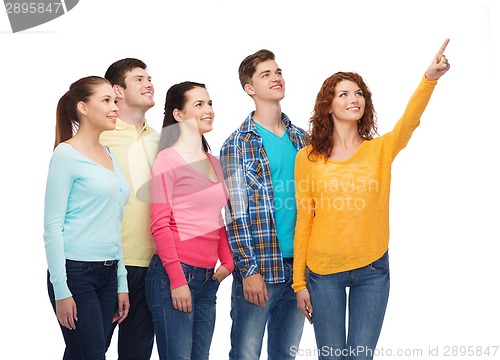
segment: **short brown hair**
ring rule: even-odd
[[[238,70],[240,82],[242,87],[244,88],[245,84],[251,83],[252,76],[253,76],[256,70],[257,65],[262,62],[269,60],[275,60],[275,54],[269,50],[262,49],[252,54],[247,56],[241,63]]]
[[[135,58],[126,58],[119,60],[110,65],[106,72],[104,77],[113,85],[118,85],[125,89],[126,88],[125,79],[127,73],[138,67],[146,70],[147,66],[143,61]]]

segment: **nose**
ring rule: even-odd
[[[214,111],[212,106],[210,105],[206,105],[205,108],[205,112],[209,114],[214,114]]]

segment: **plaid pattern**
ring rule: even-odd
[[[257,132],[255,124],[252,119],[254,112],[252,112],[237,130],[232,133],[224,143],[220,152],[220,159],[229,192],[229,200],[225,210],[228,236],[236,267],[244,278],[259,272],[266,283],[278,283],[285,282],[282,256],[276,234],[274,200],[270,167],[268,158],[262,143],[262,139]],[[287,133],[294,146],[299,150],[306,145],[305,132],[291,123],[288,117],[282,113],[282,119]]]

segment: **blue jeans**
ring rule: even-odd
[[[292,347],[298,348],[302,334],[305,318],[297,306],[295,293],[291,287],[292,279],[293,260],[284,260],[285,272],[285,283],[266,284],[269,296],[265,306],[259,306],[245,300],[243,291],[242,278],[237,268],[233,274],[231,316],[232,320],[231,339],[231,348],[229,356],[230,360],[259,360],[265,331],[267,324],[268,341],[267,348],[268,360],[282,360],[295,358],[291,351]]]
[[[307,284],[313,309],[313,323],[319,359],[334,359],[339,360],[354,359],[358,360],[372,359],[374,354],[383,323],[388,300],[390,283],[389,268],[389,256],[387,251],[380,259],[364,267],[344,272],[327,275],[319,275],[307,270]],[[348,334],[346,337],[346,309],[347,301],[346,288],[349,288],[348,305]]]
[[[117,301],[117,260],[113,261],[111,265],[103,262],[90,262],[66,260],[67,283],[76,304],[77,312],[76,330],[71,330],[60,325],[66,345],[64,359],[73,360],[105,360],[105,346],[106,336],[110,329]],[[48,272],[47,276],[48,294],[55,312],[56,308],[53,286],[50,281],[50,275]]]
[[[215,326],[216,310],[216,294],[219,287],[219,282],[212,279],[214,269],[199,268],[181,263],[192,297],[192,311],[188,313],[177,310],[173,307],[170,286],[170,281],[159,257],[155,254],[150,263],[145,282],[146,296],[153,318],[156,335],[156,342],[160,360],[192,360],[208,360],[210,347]]]
[[[145,278],[148,268],[146,267],[126,266],[129,295],[130,309],[127,317],[119,326],[118,322],[113,323],[107,338],[106,347],[108,349],[112,339],[113,333],[118,324],[119,329],[118,334],[118,356],[119,360],[146,360],[150,359],[154,342],[154,327],[151,313],[149,309],[145,295]]]

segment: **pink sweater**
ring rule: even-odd
[[[234,265],[221,212],[227,201],[227,192],[220,163],[216,158],[207,153],[207,157],[215,170],[217,181],[215,182],[205,176],[184,161],[180,155],[172,148],[166,148],[157,155],[151,171],[151,230],[156,246],[156,252],[159,256],[170,280],[170,288],[174,289],[187,283],[180,263],[203,268],[214,268],[219,258],[222,265],[233,272]]]

